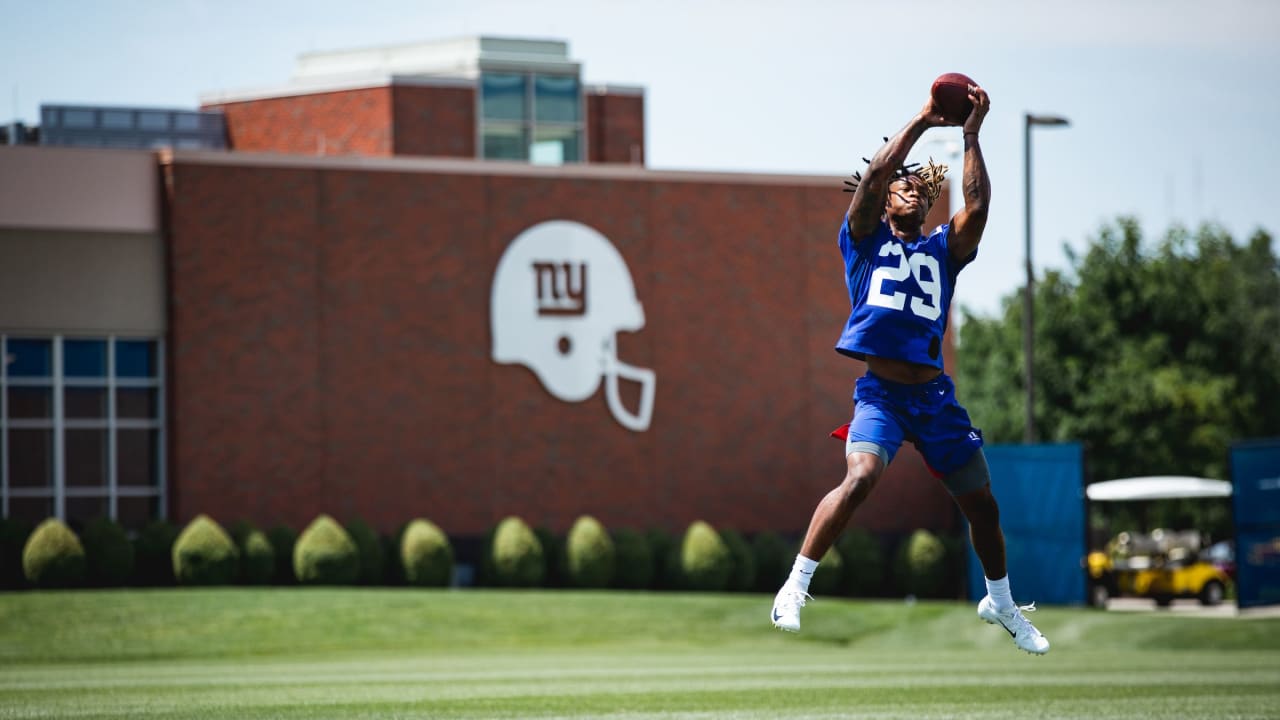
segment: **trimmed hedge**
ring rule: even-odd
[[[287,526],[278,525],[269,529],[265,534],[272,547],[274,560],[273,582],[282,585],[291,585],[297,582],[293,569],[293,557],[298,535],[296,531]]]
[[[22,559],[24,548],[33,528],[27,521],[10,518],[0,518],[0,588],[13,589],[26,585]]]
[[[521,518],[510,516],[500,522],[495,529],[486,557],[490,573],[490,581],[499,586],[514,587],[535,587],[542,583],[546,576],[546,563],[543,548],[536,535]]]
[[[680,546],[673,535],[665,530],[658,528],[653,528],[644,533],[649,546],[653,570],[651,587],[662,590],[677,589],[681,588],[683,584],[680,567]]]
[[[241,578],[244,583],[251,585],[263,585],[271,583],[275,575],[276,567],[275,553],[272,544],[264,533],[256,529],[251,529],[245,536],[240,547],[241,557]]]
[[[390,534],[381,537],[384,556],[387,560],[384,564],[383,583],[389,586],[401,587],[409,584],[406,578],[404,562],[402,555],[402,546],[404,537],[410,523],[404,523]]]
[[[946,576],[945,567],[946,549],[939,538],[927,530],[917,529],[899,548],[895,561],[895,575],[898,581],[898,587],[905,593],[921,597],[935,597],[942,586]]]
[[[967,597],[967,585],[965,573],[968,547],[964,536],[956,535],[941,535],[940,539],[945,549],[945,554],[943,564],[943,576],[939,590],[939,598],[963,599]]]
[[[729,549],[716,531],[706,522],[700,520],[692,523],[685,532],[680,548],[681,571],[685,586],[691,590],[712,591],[723,591],[726,587],[733,569],[733,560]]]
[[[49,518],[43,522],[31,533],[24,547],[22,558],[24,574],[27,580],[38,587],[70,587],[81,583],[85,578],[86,562],[84,549],[75,533],[62,522],[54,518]]]
[[[844,561],[844,570],[839,589],[840,594],[857,597],[872,597],[884,595],[884,552],[878,540],[866,530],[854,529],[846,532],[836,545]]]
[[[245,541],[250,533],[257,529],[251,522],[246,519],[241,518],[227,525],[225,529],[228,534],[236,545],[238,549],[243,550]]]
[[[135,562],[134,581],[140,585],[153,586],[166,586],[175,584],[173,553],[173,546],[180,532],[177,527],[165,520],[155,520],[147,525],[134,540]]]
[[[845,563],[841,554],[837,548],[833,546],[823,556],[810,581],[809,592],[814,595],[829,595],[836,594],[840,586],[842,577],[844,573]]]
[[[645,536],[633,530],[622,529],[615,532],[613,538],[615,553],[615,569],[613,587],[625,589],[647,589],[652,587],[654,578],[654,562],[649,543]]]
[[[122,586],[131,578],[135,563],[135,551],[125,531],[118,523],[106,518],[100,518],[89,522],[80,536],[85,550],[88,582],[96,586]]]
[[[360,560],[357,546],[345,529],[329,516],[321,513],[300,535],[295,546],[293,560],[295,576],[301,584],[352,585],[360,578]]]
[[[559,536],[550,529],[542,527],[532,529],[542,548],[546,570],[544,578],[540,585],[544,587],[555,588],[569,587],[572,583],[570,579],[566,554],[566,538]]]
[[[175,539],[172,550],[173,573],[178,583],[190,585],[224,585],[234,583],[239,567],[239,553],[233,540],[219,524],[207,515],[201,514],[192,520]]]
[[[751,545],[756,567],[756,577],[755,590],[763,592],[776,592],[788,578],[796,553],[793,547],[779,535],[771,531],[763,531],[755,534]]]
[[[402,531],[399,555],[404,580],[411,585],[433,587],[447,587],[451,582],[454,564],[454,553],[447,536],[439,527],[425,519],[414,519]]]
[[[725,589],[739,592],[751,590],[755,584],[756,578],[756,571],[754,555],[742,535],[733,529],[725,529],[720,532],[721,539],[729,550],[732,561],[732,569]]]
[[[585,515],[577,519],[568,534],[565,545],[566,568],[569,581],[576,587],[591,588],[606,588],[612,582],[616,569],[616,552],[612,539],[601,523],[591,516]]]
[[[360,570],[358,580],[361,585],[377,585],[383,583],[384,567],[385,561],[382,541],[378,534],[366,523],[359,519],[353,519],[347,524],[345,529],[355,544],[358,550]]]

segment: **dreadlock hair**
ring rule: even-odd
[[[926,165],[922,168],[919,163],[905,164],[893,172],[893,180],[898,180],[914,177],[922,182],[925,189],[925,193],[931,205],[940,196],[943,180],[948,169],[947,165],[934,163],[931,156]],[[845,180],[843,192],[855,192],[863,178],[861,172],[854,172],[851,180]],[[864,157],[863,161],[870,165],[870,160]],[[886,136],[885,143],[889,140]]]

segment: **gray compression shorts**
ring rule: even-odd
[[[939,479],[952,496],[960,496],[981,489],[990,482],[990,471],[982,449],[978,448],[967,462],[957,470]],[[846,442],[845,451],[846,457],[853,452],[859,452],[877,455],[886,466],[889,460],[889,452],[877,443],[850,440]]]

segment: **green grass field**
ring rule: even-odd
[[[241,589],[92,591],[0,594],[0,718],[731,718],[1280,718],[1280,619],[1212,618],[1045,608],[1031,617],[1054,644],[1045,658],[1016,652],[1007,634],[978,620],[969,604],[868,602],[822,599],[806,609],[804,633],[789,636],[769,628],[767,596],[543,591]]]

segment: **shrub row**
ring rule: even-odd
[[[180,530],[162,520],[152,523],[131,540],[119,525],[109,520],[95,520],[85,527],[80,537],[61,521],[50,518],[29,533],[20,523],[0,520],[0,577],[8,589],[28,584],[44,588],[81,586],[154,585],[178,584],[205,585],[288,583],[333,584],[382,583],[387,563],[383,540],[364,523],[356,520],[345,528],[326,515],[319,516],[300,536],[281,526],[264,533],[245,522],[234,523],[228,532],[209,516],[199,515]],[[400,531],[393,556],[400,582],[416,585],[448,586],[453,576],[453,550],[445,533],[425,519],[416,519]]]
[[[40,587],[185,584],[197,585],[254,584],[401,584],[441,587],[453,582],[455,555],[448,536],[432,522],[418,518],[385,539],[358,519],[344,526],[325,514],[318,517],[299,535],[283,525],[264,532],[243,521],[224,528],[202,514],[180,531],[167,523],[155,521],[131,540],[119,526],[105,519],[88,524],[79,537],[60,521],[49,519],[29,534],[17,523],[0,520],[0,578],[6,587],[19,587],[23,580]],[[581,516],[564,536],[531,527],[514,515],[499,522],[482,542],[475,583],[495,587],[555,587],[774,592],[787,576],[798,547],[772,531],[756,533],[749,541],[733,529],[717,530],[703,521],[693,522],[679,538],[656,528],[644,533],[624,528],[611,533],[593,516]],[[955,596],[960,589],[963,543],[919,530],[897,543],[891,565],[882,541],[863,530],[847,531],[822,560],[810,586],[812,594],[872,597],[911,594],[922,597]]]
[[[485,539],[478,584],[502,587],[568,587],[636,589],[775,592],[786,579],[799,546],[772,532],[758,532],[749,541],[733,529],[717,530],[702,521],[693,522],[679,538],[657,529],[642,533],[625,528],[610,534],[594,517],[580,517],[563,539],[544,529],[532,529],[515,516],[504,519]],[[949,543],[922,529],[896,543],[892,563],[886,562],[886,545],[866,531],[852,530],[845,534],[822,560],[810,586],[814,594],[868,597],[884,597],[911,594],[921,597],[957,596],[961,587],[964,544],[957,540]]]

